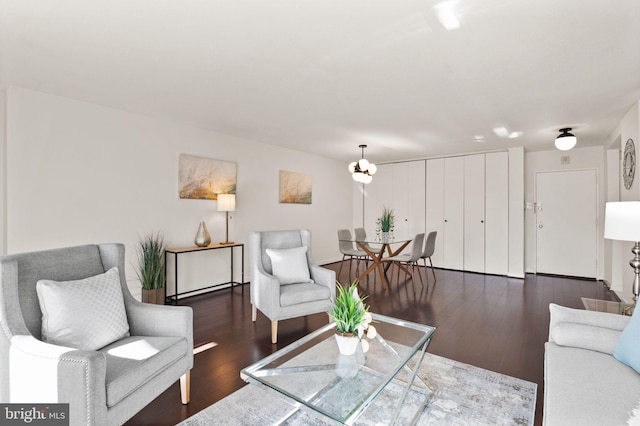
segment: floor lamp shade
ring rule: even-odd
[[[605,238],[614,240],[631,241],[635,242],[632,252],[634,256],[629,263],[634,270],[635,275],[632,288],[634,302],[637,301],[640,291],[640,201],[633,201],[629,202],[610,202],[606,203],[605,212]]]
[[[236,207],[236,199],[235,194],[218,194],[217,199],[217,210],[226,212],[226,241],[220,244],[234,244],[234,242],[229,241],[228,233],[229,227],[228,220],[229,222],[229,211],[235,211]]]
[[[607,202],[605,210],[605,228],[604,237],[612,240],[631,241],[635,242],[640,240],[640,201],[631,201],[627,202]]]

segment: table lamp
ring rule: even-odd
[[[228,224],[229,218],[229,211],[235,211],[236,205],[236,201],[235,194],[218,194],[217,199],[217,210],[226,212],[226,241],[219,243],[224,245],[235,244],[229,241],[228,232],[229,228]]]
[[[605,228],[604,237],[607,239],[625,241],[633,241],[635,244],[631,251],[635,257],[628,262],[634,270],[635,276],[632,289],[634,304],[636,303],[640,290],[640,201],[630,201],[628,202],[607,202],[605,210]]]

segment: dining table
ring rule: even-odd
[[[413,239],[411,238],[397,238],[391,237],[389,238],[374,238],[362,240],[351,239],[347,241],[357,244],[358,248],[366,252],[372,262],[368,267],[361,275],[357,277],[356,281],[359,282],[373,272],[378,271],[380,277],[382,282],[383,289],[387,291],[388,285],[388,281],[385,274],[391,265],[391,262],[386,262],[386,259],[396,256],[402,252]],[[402,265],[398,264],[399,267],[407,273],[406,269]]]

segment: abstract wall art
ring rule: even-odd
[[[237,163],[200,157],[184,154],[179,154],[179,197],[183,199],[200,199],[217,200],[217,194],[235,194],[237,181]]]
[[[280,203],[305,204],[312,204],[312,178],[309,174],[280,170],[280,195],[279,199]]]

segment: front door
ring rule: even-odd
[[[537,172],[536,177],[536,244],[537,272],[560,275],[595,278],[597,274],[597,179],[595,170],[577,170],[557,172]]]

